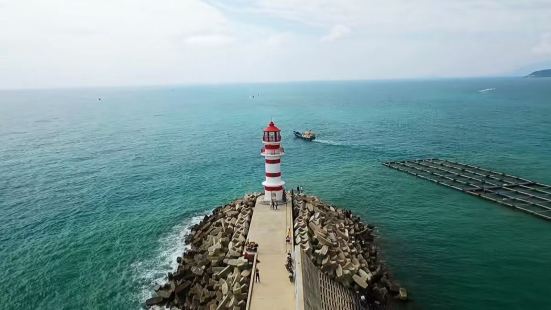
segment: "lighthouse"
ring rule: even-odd
[[[285,182],[281,178],[281,158],[284,154],[284,150],[281,146],[281,139],[280,130],[272,120],[264,130],[263,139],[262,141],[264,146],[261,151],[261,155],[265,157],[265,181],[261,183],[263,184],[265,193],[264,198],[265,201],[271,201],[272,197],[277,201],[282,201],[284,186]]]

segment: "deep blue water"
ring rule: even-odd
[[[429,157],[457,160],[551,184],[551,79],[502,78],[412,81],[318,82],[306,83],[14,91],[0,91],[0,309],[137,309],[183,250],[182,237],[193,218],[247,192],[260,191],[263,178],[263,159],[259,154],[263,126],[272,118],[282,130],[286,155],[282,162],[283,177],[289,186],[302,185],[306,191],[342,207],[350,208],[378,227],[379,242],[388,264],[414,301],[408,306],[413,309],[551,309],[551,223],[382,167],[381,161]],[[292,138],[292,129],[313,129],[319,133],[319,141],[311,144]],[[478,92],[491,87],[494,91]]]

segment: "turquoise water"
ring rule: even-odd
[[[160,281],[183,249],[181,241],[190,223],[216,206],[250,191],[260,191],[263,177],[263,159],[260,155],[262,129],[272,117],[283,131],[286,154],[282,163],[283,176],[289,186],[302,185],[307,191],[360,214],[365,220],[376,225],[383,253],[396,278],[407,287],[414,302],[407,307],[411,309],[551,309],[551,223],[413,177],[382,166],[384,160],[439,157],[471,163],[551,184],[551,79],[502,78],[425,81],[331,82],[208,86],[15,91],[0,91],[0,309],[137,309],[150,293],[155,281]],[[312,143],[292,139],[292,129],[311,129],[318,131],[319,141]],[[494,91],[478,92],[491,87]]]

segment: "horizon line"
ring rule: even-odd
[[[438,77],[383,78],[346,79],[312,79],[280,81],[279,80],[269,81],[240,81],[231,82],[227,81],[223,82],[190,82],[158,84],[149,84],[105,85],[93,85],[71,86],[36,87],[4,88],[0,87],[0,91],[32,91],[55,90],[68,90],[108,88],[160,88],[200,86],[214,86],[237,85],[276,84],[311,83],[336,82],[366,82],[389,81],[417,81],[440,80],[453,80],[476,79],[501,78],[524,78],[528,75],[489,75],[487,76],[460,76]]]

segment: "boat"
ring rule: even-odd
[[[315,139],[316,138],[316,134],[313,131],[309,130],[302,133],[297,131],[294,131],[294,133],[295,137],[300,138],[304,140],[311,141]]]

